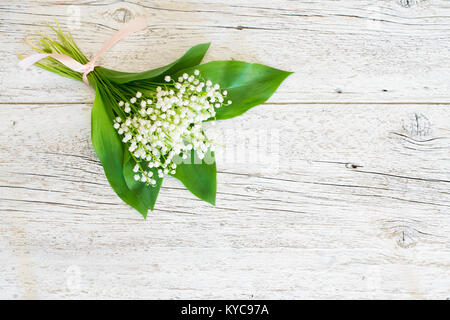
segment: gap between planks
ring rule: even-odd
[[[394,102],[378,101],[380,102],[371,101],[363,102],[365,101],[357,102],[354,101],[350,102],[341,101],[343,102],[321,101],[314,101],[310,102],[304,101],[300,101],[298,102],[269,102],[261,104],[263,105],[326,105],[450,105],[450,101],[446,102],[445,101],[427,102],[418,102],[404,101]],[[77,102],[66,102],[60,101],[62,102],[0,102],[0,105],[55,105],[70,104],[74,105],[85,104],[93,104],[93,100],[92,102],[81,101]]]

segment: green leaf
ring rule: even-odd
[[[124,161],[123,172],[126,183],[128,187],[134,194],[144,205],[144,206],[153,210],[155,205],[156,200],[162,183],[162,179],[158,177],[157,171],[154,167],[150,170],[154,173],[153,174],[152,178],[156,180],[156,185],[154,186],[147,185],[141,182],[134,179],[134,175],[136,174],[133,170],[136,164],[135,160],[131,156],[128,151],[124,153]]]
[[[199,159],[195,151],[191,149],[191,153],[189,157],[181,163],[177,165],[176,172],[173,176],[182,182],[189,191],[199,198],[215,206],[217,185],[216,176],[216,166],[213,152],[208,152],[203,160]]]
[[[233,101],[231,105],[224,104],[221,108],[216,109],[216,119],[220,120],[232,118],[240,115],[253,107],[263,103],[269,99],[279,86],[292,72],[284,71],[259,64],[236,61],[214,61],[199,66],[193,67],[180,71],[178,75],[182,74],[183,72],[192,73],[194,69],[198,69],[202,77],[206,80],[210,80],[214,83],[220,84],[222,90],[227,90],[228,94],[225,101],[229,100]]]
[[[200,64],[210,45],[210,43],[203,43],[195,46],[188,50],[182,57],[166,66],[138,73],[121,72],[100,67],[96,68],[101,74],[103,76],[114,82],[121,84],[133,81],[146,80],[157,80],[158,78],[162,78],[166,75],[171,75],[183,69],[195,66]]]
[[[112,125],[114,116],[112,110],[109,106],[115,102],[110,99],[108,95],[103,92],[97,86],[96,91],[96,95],[91,114],[91,138],[94,149],[103,167],[104,171],[109,183],[118,196],[126,203],[133,207],[145,217],[149,208],[151,207],[145,199],[141,199],[138,193],[130,189],[127,184],[123,172],[124,146],[118,135]]]

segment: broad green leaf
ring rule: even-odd
[[[137,196],[138,195],[129,189],[125,180],[123,173],[124,145],[112,125],[113,114],[110,105],[115,102],[110,100],[107,94],[105,94],[97,87],[95,100],[91,112],[91,138],[94,149],[103,167],[104,171],[109,183],[118,196],[125,202],[134,208],[145,217],[146,217],[149,206]]]
[[[213,152],[208,152],[203,160],[199,160],[196,153],[193,149],[189,157],[177,166],[176,172],[173,176],[182,182],[189,191],[199,198],[215,206],[217,184],[216,177],[216,166]]]
[[[157,80],[158,78],[162,78],[166,75],[171,75],[183,69],[195,66],[200,64],[210,45],[210,43],[205,43],[194,46],[190,49],[179,59],[163,67],[138,73],[134,73],[122,72],[99,67],[97,69],[101,74],[103,76],[114,82],[122,84],[133,81],[146,80]]]
[[[157,171],[155,168],[151,169],[153,173],[152,178],[156,180],[156,185],[154,186],[147,185],[141,182],[134,179],[134,175],[136,174],[133,170],[136,163],[127,150],[124,154],[124,161],[123,172],[126,183],[128,187],[134,194],[147,208],[154,209],[155,203],[162,183],[162,179],[158,178]]]
[[[291,73],[259,64],[236,61],[215,61],[186,69],[179,72],[178,76],[184,72],[192,73],[194,69],[198,69],[202,77],[206,80],[210,80],[214,83],[220,84],[222,90],[228,90],[228,95],[224,101],[230,100],[233,102],[230,106],[225,104],[220,108],[216,109],[216,119],[220,120],[232,118],[240,115],[253,107],[263,103],[268,100],[279,86]]]

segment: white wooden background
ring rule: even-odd
[[[330,298],[447,299],[450,295],[450,0],[394,0],[290,1],[286,0],[60,1],[13,0],[0,3],[0,298],[251,298]],[[174,179],[166,179],[154,211],[146,221],[117,198],[108,184],[90,143],[90,111],[95,93],[85,85],[35,68],[26,74],[17,67],[17,55],[31,53],[23,39],[35,31],[49,31],[43,23],[58,20],[62,26],[69,27],[85,54],[92,54],[124,23],[137,16],[147,16],[150,29],[131,36],[109,51],[102,61],[105,66],[124,71],[139,71],[167,64],[197,43],[213,41],[206,60],[235,59],[262,63],[294,72],[268,102],[233,120],[220,122],[207,129],[215,133],[231,127],[241,135],[228,148],[243,148],[256,129],[279,130],[279,170],[268,171],[264,166],[219,161],[217,207],[213,207],[195,198]]]

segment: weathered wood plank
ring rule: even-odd
[[[16,55],[30,52],[22,40],[35,30],[45,31],[44,22],[58,19],[63,26],[71,27],[73,34],[86,54],[93,54],[112,33],[133,17],[146,15],[150,26],[147,31],[131,36],[112,49],[103,59],[104,65],[115,69],[137,71],[159,66],[172,61],[191,46],[200,42],[213,41],[207,60],[236,59],[262,63],[295,72],[272,98],[272,102],[405,102],[450,102],[449,80],[450,68],[448,63],[450,48],[450,7],[447,1],[363,1],[357,0],[329,1],[253,1],[247,4],[241,1],[165,1],[160,3],[101,1],[83,1],[74,6],[71,2],[37,1],[14,1],[1,4],[0,30],[2,46],[0,46],[0,102],[85,102],[93,100],[93,92],[83,85],[39,70],[25,73],[18,70]]]
[[[218,139],[235,129],[240,138],[221,141],[229,148],[218,152],[219,178],[217,208],[198,200],[173,179],[166,179],[155,210],[146,221],[119,200],[108,185],[90,144],[89,104],[55,105],[3,105],[0,109],[0,214],[0,261],[9,261],[0,265],[0,298],[68,297],[127,298],[448,298],[450,257],[449,225],[450,179],[449,109],[445,106],[401,105],[267,105],[259,107],[232,121],[223,121],[209,127],[207,132]],[[264,145],[274,141],[269,138],[259,146],[245,144],[255,135],[255,128],[266,128],[258,133],[279,136],[279,170],[269,171],[265,163],[229,160],[226,155],[235,149],[260,151]],[[276,159],[276,148],[271,154]]]

